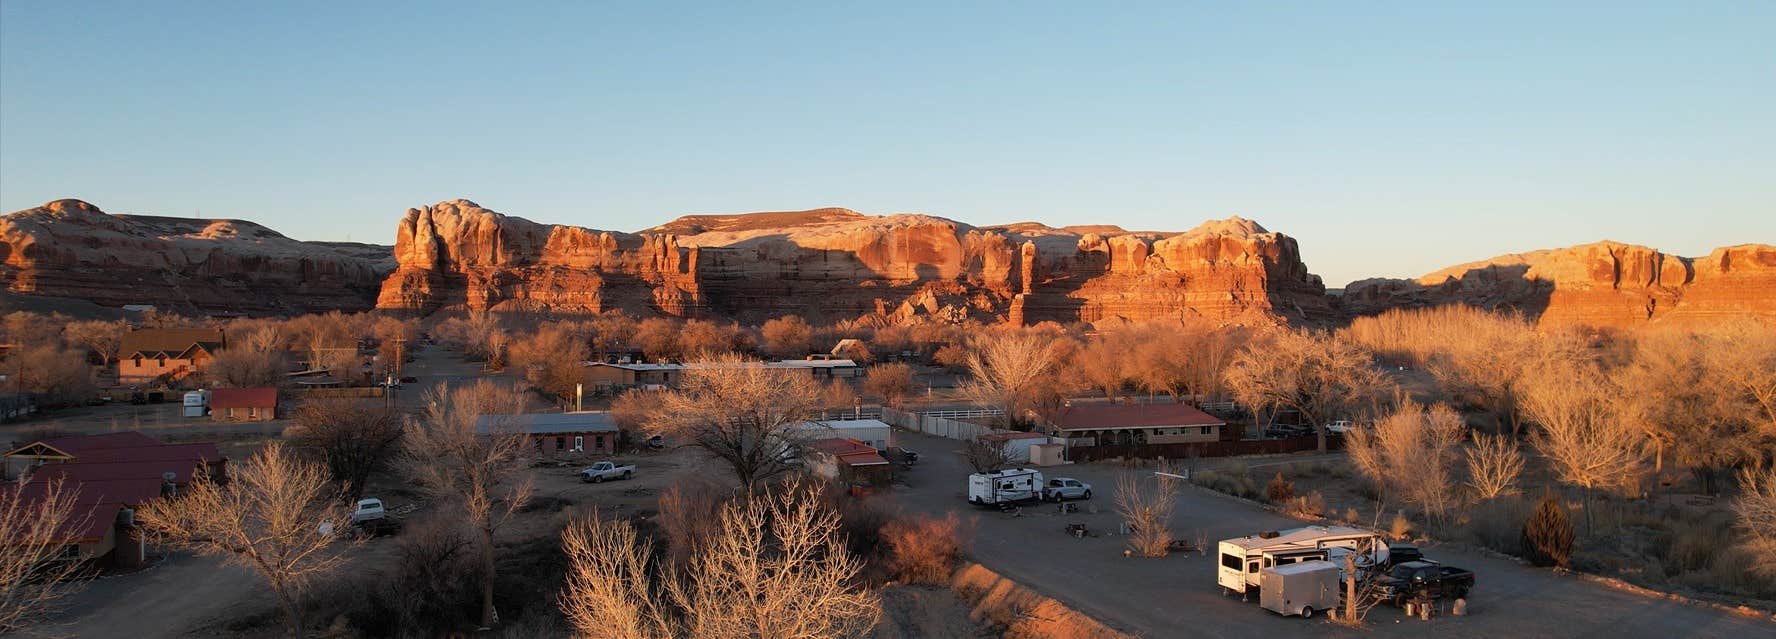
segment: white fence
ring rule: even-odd
[[[963,418],[995,416],[1003,413],[996,410],[940,411],[915,413],[885,408],[882,412],[882,419],[894,426],[911,431],[954,439],[965,440],[972,439],[996,430],[990,427],[960,420]]]

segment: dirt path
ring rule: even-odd
[[[81,592],[70,599],[63,612],[20,636],[45,639],[59,637],[141,639],[175,639],[194,636],[220,616],[243,617],[276,612],[272,596],[257,576],[246,569],[226,564],[218,559],[178,553],[141,572],[94,580]]]

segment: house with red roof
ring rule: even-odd
[[[819,476],[853,485],[886,487],[892,479],[892,465],[871,445],[855,439],[836,437],[809,441],[804,448],[804,455],[810,471]]]
[[[10,482],[0,490],[16,490],[28,501],[44,498],[54,485],[75,493],[75,518],[63,531],[64,558],[73,561],[105,561],[116,567],[139,566],[145,555],[142,538],[134,522],[134,510],[155,499],[178,492],[203,473],[219,479],[226,476],[226,460],[214,443],[167,444],[136,432],[66,437],[30,442],[3,454],[8,477],[24,477],[23,483]]]
[[[1177,403],[1148,403],[1144,404],[1073,404],[1065,407],[1048,422],[1049,435],[1065,440],[1068,446],[1140,445],[1209,442],[1221,441],[1225,421],[1187,404]]]
[[[276,418],[279,404],[278,388],[272,387],[258,387],[256,388],[219,388],[210,391],[208,403],[212,420],[221,421],[269,421]]]

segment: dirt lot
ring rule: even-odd
[[[1128,471],[1111,465],[1088,464],[1045,469],[1045,475],[1073,477],[1093,484],[1095,497],[1079,515],[1060,515],[1052,504],[1027,508],[1018,516],[974,509],[963,501],[967,465],[956,455],[957,441],[899,432],[901,443],[922,453],[920,465],[905,475],[908,485],[897,497],[906,508],[938,513],[954,510],[973,522],[977,531],[971,548],[974,560],[1124,631],[1150,637],[1171,637],[1186,629],[1192,636],[1229,637],[1358,636],[1321,621],[1281,617],[1221,592],[1215,584],[1213,554],[1141,559],[1122,558],[1124,539],[1116,535],[1117,519],[1110,512],[1116,476]],[[1470,616],[1407,621],[1393,608],[1378,608],[1371,618],[1375,634],[1386,636],[1496,637],[1743,637],[1776,635],[1776,622],[1664,599],[1652,598],[1469,551],[1432,547],[1425,550],[1432,558],[1476,571],[1479,583],[1470,600]],[[1180,498],[1172,526],[1184,539],[1200,535],[1209,541],[1292,526],[1300,522],[1217,493],[1191,488]],[[1084,523],[1104,536],[1075,539],[1063,533],[1067,523]],[[1252,463],[1289,463],[1282,458]]]

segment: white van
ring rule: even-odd
[[[989,473],[975,473],[970,475],[968,481],[968,501],[978,506],[1000,505],[1039,500],[1042,495],[1043,477],[1040,471],[1024,469],[1010,469]]]

